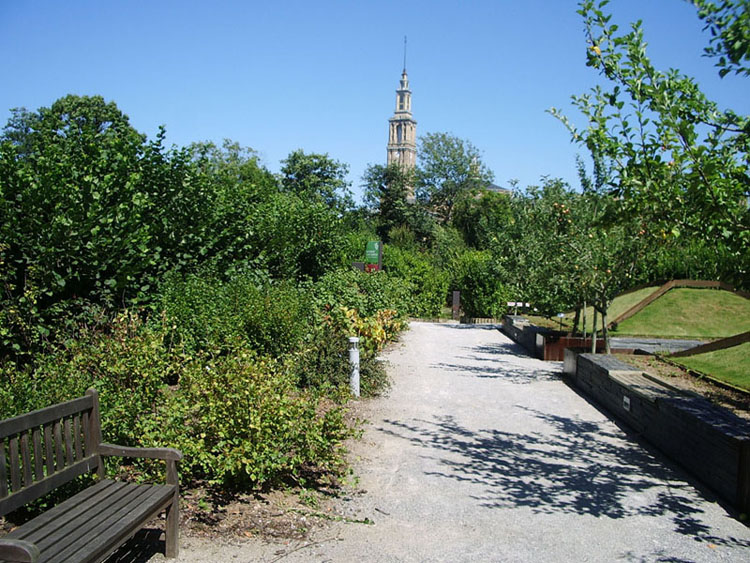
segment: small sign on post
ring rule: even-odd
[[[365,256],[365,271],[377,271],[382,269],[382,243],[379,241],[369,241],[366,243]]]

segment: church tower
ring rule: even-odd
[[[389,138],[387,148],[387,165],[397,164],[407,169],[413,169],[416,165],[416,127],[417,123],[413,118],[411,112],[411,95],[406,68],[406,57],[404,53],[404,64],[399,87],[396,91],[396,106],[394,114],[389,120]],[[415,201],[413,187],[410,187],[407,199],[411,204]]]

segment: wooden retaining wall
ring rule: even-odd
[[[567,347],[579,347],[590,350],[592,343],[591,337],[584,338],[570,336],[570,333],[562,332],[529,324],[528,320],[522,316],[512,315],[505,316],[501,330],[513,340],[522,346],[534,357],[547,361],[564,361],[564,352]],[[605,343],[603,338],[597,340],[597,351],[601,352],[605,350]]]
[[[743,333],[711,342],[703,345],[670,354],[670,358],[690,356],[703,353],[711,352],[728,348],[742,344],[750,341],[750,331]]]
[[[702,397],[681,391],[609,355],[579,354],[575,350],[567,349],[563,371],[575,387],[643,436],[646,440],[679,464],[741,512],[750,512],[750,423],[725,409],[715,406]]]

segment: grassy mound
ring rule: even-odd
[[[676,359],[679,364],[684,366],[712,376],[723,381],[750,391],[750,342],[729,348]]]
[[[660,286],[650,286],[638,290],[623,294],[615,298],[610,306],[608,313],[608,321],[612,320],[646,298],[657,290]],[[586,308],[586,329],[587,333],[591,332],[593,319],[593,307]],[[565,315],[570,319],[570,324],[572,327],[572,320],[575,314],[574,312]],[[598,317],[597,324],[599,331],[601,328],[601,318]]]
[[[728,291],[709,289],[678,288],[671,290],[638,313],[620,323],[616,331],[616,335],[626,335],[709,339],[727,337],[750,330],[750,300],[746,299]],[[616,313],[610,316],[615,318]]]

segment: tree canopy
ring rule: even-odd
[[[443,225],[449,223],[452,218],[455,205],[463,197],[473,193],[478,189],[485,186],[493,180],[492,173],[481,160],[479,150],[470,142],[446,133],[429,133],[419,138],[418,162],[418,183],[417,198],[427,206]]]
[[[349,169],[347,165],[331,158],[326,154],[306,153],[300,149],[290,153],[288,157],[281,162],[281,183],[284,190],[298,195],[307,198],[320,200],[330,207],[342,210],[352,208],[353,202],[346,178]]]
[[[622,33],[604,10],[607,2],[582,1],[579,12],[583,17],[588,45],[586,62],[608,80],[609,87],[597,86],[588,93],[572,97],[587,123],[585,127],[577,127],[557,110],[551,110],[570,130],[572,140],[588,149],[597,165],[607,193],[623,198],[625,205],[623,212],[641,216],[650,235],[662,238],[686,236],[697,237],[728,248],[734,257],[736,283],[748,275],[748,245],[750,241],[750,214],[747,201],[750,194],[749,119],[730,110],[722,110],[702,93],[695,80],[674,69],[664,72],[655,68],[646,54],[646,46],[640,22],[633,23],[629,32]]]

